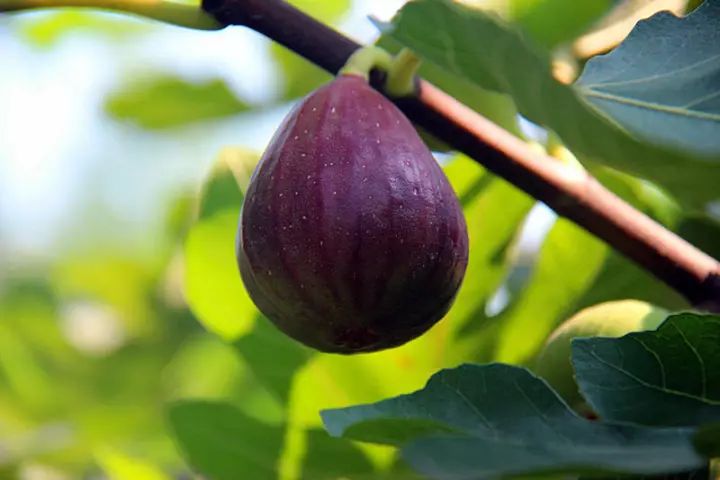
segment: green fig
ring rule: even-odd
[[[540,377],[544,378],[569,405],[577,410],[583,411],[587,408],[577,386],[571,361],[571,339],[582,337],[620,337],[628,333],[655,329],[665,320],[669,311],[640,300],[620,300],[603,303],[583,309],[559,326],[550,336],[536,359],[534,370]]]

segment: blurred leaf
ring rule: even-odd
[[[239,207],[227,209],[197,223],[191,228],[185,243],[185,291],[188,303],[200,322],[210,331],[229,341],[235,339],[248,332],[252,327],[257,312],[242,283],[236,261],[234,248],[239,216]]]
[[[645,270],[615,251],[609,250],[603,264],[592,284],[579,299],[573,308],[577,310],[611,300],[633,299],[642,300],[672,310],[677,310],[689,307],[687,300],[674,290]]]
[[[608,10],[612,4],[612,0],[587,0],[579,3],[573,0],[510,0],[510,16],[514,22],[518,23],[534,40],[547,47],[552,47],[571,40],[584,31],[595,20]]]
[[[35,411],[42,411],[49,407],[52,402],[54,388],[53,383],[37,355],[27,343],[10,329],[4,322],[0,322],[0,373],[7,384],[20,399],[31,409]]]
[[[96,455],[98,462],[110,480],[170,480],[171,477],[165,474],[155,466],[143,461],[128,456],[118,451],[109,448],[105,448],[98,451]]]
[[[450,353],[449,332],[452,327],[446,318],[422,336],[398,348],[368,354],[347,356],[324,354],[317,354],[299,372],[294,380],[289,406],[291,419],[302,426],[316,426],[320,424],[319,410],[354,403],[375,401],[390,395],[396,395],[407,390],[419,388],[431,373],[444,366]]]
[[[720,458],[720,421],[702,426],[696,433],[693,440],[696,450],[703,455],[709,458]]]
[[[273,42],[270,47],[270,54],[277,64],[281,72],[278,76],[282,81],[282,89],[279,100],[290,100],[305,96],[323,84],[332,80],[333,76],[324,70],[279,44]]]
[[[105,109],[108,114],[118,120],[127,121],[147,129],[162,129],[176,127],[196,122],[234,115],[248,110],[249,106],[235,95],[223,80],[217,78],[194,83],[166,74],[158,75],[131,82],[122,86],[107,96],[105,103]]]
[[[676,232],[694,245],[717,259],[720,259],[720,222],[713,218],[703,215],[694,214],[683,217],[674,228]]]
[[[152,316],[149,293],[152,289],[157,276],[154,267],[142,262],[136,258],[106,254],[94,254],[82,257],[72,256],[64,258],[55,268],[52,274],[52,279],[59,293],[65,298],[91,301],[107,304],[120,313],[120,317],[130,336],[148,336],[157,327]]]
[[[191,397],[198,398],[222,398],[232,394],[237,386],[247,374],[232,347],[212,335],[203,335],[196,338],[192,338],[180,347],[164,370],[162,379],[169,396],[173,398]]]
[[[498,287],[504,278],[510,263],[506,254],[509,246],[516,235],[522,221],[534,203],[530,197],[503,180],[494,176],[469,159],[460,155],[445,168],[445,172],[458,195],[461,201],[467,224],[471,253],[465,277],[449,316],[456,319],[458,327],[475,321],[479,324],[488,299]]]
[[[240,147],[225,147],[221,151],[210,174],[203,187],[200,197],[199,216],[201,220],[225,209],[238,209],[242,204],[245,190],[255,167],[259,159],[256,153]]]
[[[57,12],[49,12],[28,18],[22,18],[17,22],[21,36],[33,45],[44,48],[50,47],[66,36],[80,33],[87,34],[92,34],[93,38],[105,37],[117,41],[136,35],[152,31],[152,27],[148,24],[122,16],[70,9]]]
[[[375,469],[366,456],[359,448],[348,441],[343,439],[332,438],[323,430],[312,429],[307,432],[306,443],[307,441],[306,452],[302,462],[300,478],[310,480],[336,480],[340,479],[357,480],[369,480],[374,478]]]
[[[255,323],[255,327],[252,332],[236,341],[234,345],[246,360],[249,367],[260,383],[276,396],[283,405],[287,404],[291,385],[296,372],[312,355],[311,351],[281,332],[265,318],[261,317]]]
[[[278,460],[283,444],[284,428],[268,425],[246,416],[233,406],[223,403],[192,401],[184,401],[172,405],[169,410],[169,419],[179,444],[192,465],[201,473],[214,480],[235,480],[243,478],[258,480],[276,480]]]
[[[201,192],[199,203],[199,218],[189,231],[184,245],[185,261],[185,292],[188,303],[196,317],[207,329],[229,342],[251,330],[257,311],[243,285],[237,265],[235,253],[236,238],[244,192],[257,160],[257,155],[243,148],[227,147],[221,151]]]
[[[577,380],[582,394],[593,409],[605,420],[637,423],[645,425],[679,426],[696,425],[720,420],[720,317],[687,313],[670,316],[657,331],[632,333],[620,338],[599,338],[577,339],[572,342],[572,357]]]
[[[288,0],[288,2],[305,13],[313,17],[326,23],[331,23],[336,21],[348,10],[351,5],[351,0],[335,0],[331,1],[323,0]]]
[[[565,472],[570,473],[605,472],[636,474],[659,474],[692,470],[704,466],[704,461],[693,450],[691,442],[692,429],[662,429],[588,421],[573,413],[544,382],[524,369],[500,364],[483,365],[467,365],[435,374],[421,391],[372,404],[321,412],[326,426],[332,435],[361,440],[402,446],[404,458],[417,470],[433,478],[474,479],[529,473]]]
[[[559,219],[548,235],[540,251],[526,288],[522,292],[520,298],[499,316],[496,321],[502,326],[495,357],[499,361],[515,363],[527,361],[541,346],[547,336],[564,317],[573,305],[592,283],[606,259],[608,248],[593,236],[565,219]]]
[[[418,0],[405,5],[385,32],[399,42],[451,73],[461,76],[485,88],[511,94],[519,111],[533,122],[551,128],[563,139],[571,150],[583,158],[608,165],[655,181],[671,191],[678,198],[694,206],[701,206],[719,195],[717,185],[720,181],[720,156],[705,157],[693,149],[695,153],[682,153],[637,139],[585,102],[580,89],[561,84],[553,78],[546,53],[535,48],[522,35],[490,16],[447,0]],[[720,135],[711,134],[711,128],[703,130],[705,143],[717,141]],[[695,48],[707,54],[712,41],[701,45],[682,44],[687,48]],[[427,29],[427,24],[441,24],[443,28]],[[714,115],[712,108],[707,114]],[[656,46],[664,43],[655,41]]]

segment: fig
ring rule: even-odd
[[[285,334],[320,351],[340,353],[368,352],[398,346],[422,334],[445,315],[454,299],[465,272],[468,258],[467,230],[459,202],[437,162],[403,113],[359,75],[342,74],[301,101],[282,123],[254,171],[243,204],[237,244],[237,256],[243,283],[260,311]]]
[[[620,337],[628,333],[655,329],[668,317],[669,311],[640,300],[619,300],[602,303],[582,310],[563,323],[551,334],[542,350],[536,359],[534,371],[548,382],[569,405],[577,410],[585,411],[586,407],[577,386],[571,361],[571,339],[582,337]]]

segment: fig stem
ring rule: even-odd
[[[355,75],[363,77],[367,81],[369,81],[370,71],[375,68],[387,71],[391,70],[393,60],[392,56],[382,48],[374,46],[367,46],[357,50],[350,56],[345,64],[338,73],[340,75]]]
[[[394,58],[388,72],[385,88],[386,93],[392,97],[396,98],[410,96],[414,95],[416,91],[416,85],[415,81],[416,75],[421,63],[421,59],[408,49],[404,47]]]
[[[219,22],[200,7],[166,0],[0,0],[0,12],[16,12],[41,8],[75,7],[100,9],[132,14],[178,26],[201,30],[219,30],[226,26]]]

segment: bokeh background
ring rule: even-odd
[[[215,32],[192,31],[116,14],[67,9],[0,16],[0,478],[47,479],[98,478],[151,480],[191,477],[191,468],[168,422],[166,405],[181,398],[227,399],[264,429],[290,424],[276,444],[263,445],[263,473],[249,473],[244,478],[302,478],[309,479],[370,478],[394,464],[389,450],[331,445],[319,430],[318,409],[372,400],[418,388],[436,369],[467,360],[527,363],[552,327],[573,310],[603,300],[633,296],[680,309],[684,301],[597,241],[465,158],[438,154],[462,200],[471,229],[473,265],[451,319],[419,341],[390,353],[349,359],[311,354],[277,338],[244,297],[232,256],[233,232],[242,195],[223,183],[230,168],[241,183],[274,132],[291,105],[330,76],[253,32],[239,27]],[[573,79],[584,59],[572,58],[577,38],[591,29],[615,1],[494,0],[469,2],[516,22],[556,56],[559,74]],[[375,42],[379,34],[367,16],[388,20],[403,0],[298,0],[291,2],[363,43]],[[442,85],[475,100],[472,106],[544,149],[548,135],[516,116],[512,102],[429,70]],[[647,211],[660,217],[674,215],[673,202],[647,183],[609,175],[605,177]],[[575,162],[571,154],[555,144],[558,161]],[[686,2],[656,2],[656,7],[684,8]],[[328,455],[340,458],[339,464],[323,464]],[[254,440],[238,437],[240,451]]]

